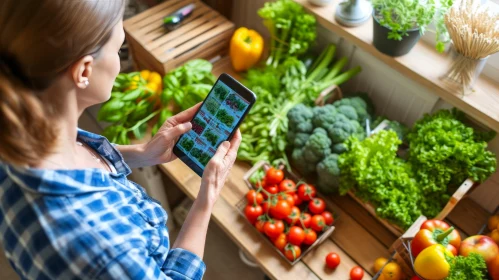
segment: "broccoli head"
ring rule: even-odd
[[[291,161],[293,165],[301,174],[306,176],[311,174],[311,173],[315,172],[315,168],[316,166],[314,163],[313,165],[309,163],[304,159],[303,154],[303,149],[299,148],[297,148],[292,151],[291,160]]]
[[[313,134],[320,133],[321,133],[327,136],[328,134],[327,132],[324,128],[318,127],[313,130]]]
[[[289,111],[287,115],[288,121],[289,129],[296,131],[300,131],[296,127],[301,123],[310,122],[310,124],[313,117],[313,113],[311,108],[303,104],[298,104]],[[313,128],[309,130],[311,131]]]
[[[306,121],[296,124],[295,127],[296,132],[306,133],[310,133],[313,131],[313,127],[314,128],[312,123],[311,120],[307,120],[309,121]]]
[[[337,111],[335,107],[331,105],[326,105],[322,107],[314,107],[314,116],[312,122],[314,126],[315,127],[319,127],[326,128],[335,122],[335,116],[337,115]]]
[[[331,140],[329,139],[328,135],[324,134],[320,129],[310,136],[305,145],[303,149],[303,156],[306,161],[310,164],[314,165],[325,157],[330,154],[331,150],[330,148],[331,144]]]
[[[371,115],[373,111],[373,106],[370,104],[372,103],[368,98],[367,96],[363,98],[359,96],[354,96],[356,97],[344,98],[334,103],[334,105],[338,108],[342,106],[351,106],[355,110],[357,115],[357,119],[356,120],[363,126],[365,126],[365,120],[367,119],[372,120],[372,116]],[[368,99],[369,103],[365,101]]]
[[[306,133],[296,133],[294,139],[290,139],[289,142],[294,144],[292,145],[297,148],[303,148],[310,136],[310,134]]]
[[[352,135],[358,132],[358,126],[360,126],[357,121],[346,121],[344,122],[337,122],[332,125],[328,130],[328,134],[334,144],[341,143],[345,141]]]
[[[338,160],[339,154],[330,154],[325,157],[322,161],[317,164],[316,169],[318,177],[318,185],[321,191],[326,194],[330,194],[337,191],[339,187],[339,180],[340,170],[338,166]]]
[[[356,120],[357,122],[359,118],[355,108],[350,105],[342,105],[337,107],[338,113],[342,114],[351,120]]]
[[[347,151],[347,149],[344,143],[337,143],[332,146],[332,152],[336,154],[340,154]]]
[[[295,130],[288,129],[287,133],[287,137],[288,143],[293,143],[294,140],[296,136],[296,132],[293,131]]]

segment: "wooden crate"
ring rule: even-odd
[[[273,247],[279,254],[283,258],[291,265],[298,263],[302,258],[326,240],[333,232],[335,228],[334,224],[338,217],[337,213],[332,207],[325,199],[326,203],[326,209],[332,213],[333,213],[334,219],[333,225],[331,226],[321,234],[318,234],[317,240],[311,245],[307,247],[297,259],[292,262],[288,260],[282,252],[276,248],[272,242],[262,233],[258,232],[256,228],[252,225],[253,229],[259,233],[263,238],[266,241],[267,245]],[[250,179],[253,174],[262,169],[265,170],[269,168],[270,164],[265,161],[259,161],[244,175],[243,179],[249,190],[254,189],[253,185],[250,183]],[[245,217],[244,210],[247,204],[246,196],[242,196],[244,197],[236,204],[236,207],[245,220],[249,222]],[[299,181],[297,176],[295,174],[291,173],[284,169],[285,178],[289,178],[294,180],[295,182]]]
[[[168,0],[125,21],[124,26],[126,37],[133,60],[135,68],[139,70],[147,69],[157,71],[163,76],[170,70],[175,68],[194,58],[201,58],[209,60],[228,53],[229,42],[235,28],[234,24],[199,0]],[[196,6],[192,14],[182,22],[177,29],[170,31],[163,27],[163,18],[189,4],[195,4]]]

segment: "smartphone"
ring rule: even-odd
[[[220,76],[196,113],[191,121],[192,125],[192,129],[180,137],[174,147],[173,151],[175,155],[201,177],[208,162],[214,155],[219,145],[223,142],[231,139],[246,115],[250,110],[256,100],[255,94],[229,75],[224,73]]]

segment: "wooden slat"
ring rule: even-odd
[[[157,46],[171,39],[170,37],[174,37],[187,31],[193,28],[198,25],[200,18],[205,17],[207,13],[208,13],[214,16],[215,15],[219,14],[214,11],[210,10],[206,7],[201,7],[194,10],[191,16],[184,20],[180,26],[176,29],[172,31],[165,29],[162,23],[154,29],[147,33],[142,36],[142,39],[146,42],[149,49],[153,49]],[[156,43],[156,46],[150,44]],[[163,42],[159,40],[164,40]]]
[[[388,258],[390,254],[387,248],[367,230],[355,220],[352,216],[357,213],[348,213],[330,200],[339,215],[335,225],[336,229],[330,238],[337,245],[350,255],[352,259],[356,261],[361,266],[366,270],[372,272],[372,265],[375,259],[379,257],[384,257]]]
[[[194,27],[189,31],[185,30],[180,32],[175,35],[169,36],[165,36],[163,40],[167,42],[163,44],[160,42],[162,38],[154,42],[147,46],[147,49],[151,51],[155,56],[160,57],[166,52],[177,47],[181,46],[186,43],[190,43],[193,39],[217,26],[222,23],[227,21],[222,17],[217,17],[212,13],[200,17],[199,25],[195,27],[194,22],[188,25]]]
[[[484,224],[486,223],[490,213],[488,212],[475,202],[471,199],[469,197],[465,197],[456,205],[452,212],[448,215],[447,219],[454,225],[463,231],[467,235],[476,235]]]
[[[159,61],[165,62],[172,58],[176,57],[183,52],[187,51],[191,49],[205,41],[222,33],[233,28],[234,24],[230,22],[226,22],[210,30],[203,34],[192,39],[186,43],[177,47],[173,51],[166,53],[164,53],[158,56]]]
[[[398,236],[389,231],[384,225],[380,224],[377,220],[373,219],[370,213],[358,203],[348,196],[333,196],[329,198],[342,209],[348,213],[356,213],[352,217],[388,248],[394,243]]]
[[[305,256],[302,261],[322,279],[350,279],[345,277],[345,275],[349,275],[351,268],[357,265],[346,253],[333,242],[331,240],[327,240],[316,249]],[[325,259],[328,254],[333,252],[338,254],[341,260],[339,265],[335,270],[328,268],[325,264]],[[371,279],[369,271],[368,273],[366,270],[364,275],[363,280],[367,279]]]
[[[149,9],[125,21],[124,26],[126,26],[127,31],[132,32],[139,34],[143,34],[152,29],[162,24],[162,19],[166,16],[185,6],[190,4],[195,3],[197,7],[205,4],[201,4],[196,0],[183,0],[179,1],[167,1],[155,7]]]
[[[340,1],[333,1],[333,4],[323,7],[318,7],[313,5],[307,0],[293,0],[304,6],[307,11],[316,16],[318,22],[326,28],[349,41],[358,47],[372,55],[408,78],[422,85],[452,105],[458,108],[477,120],[495,131],[499,131],[499,87],[499,83],[483,76],[477,80],[476,91],[469,95],[462,97],[456,94],[458,92],[456,88],[445,83],[441,78],[448,70],[451,62],[448,56],[436,52],[433,46],[430,46],[421,41],[417,43],[413,50],[408,54],[397,58],[390,57],[379,52],[373,45],[373,35],[372,18],[359,27],[348,28],[340,25],[334,20],[334,12],[337,6]]]

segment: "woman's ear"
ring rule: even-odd
[[[78,60],[76,63],[75,62],[71,68],[71,76],[76,86],[81,89],[84,89],[88,87],[90,83],[90,79],[92,74],[92,67],[94,60],[93,56],[87,55]]]

